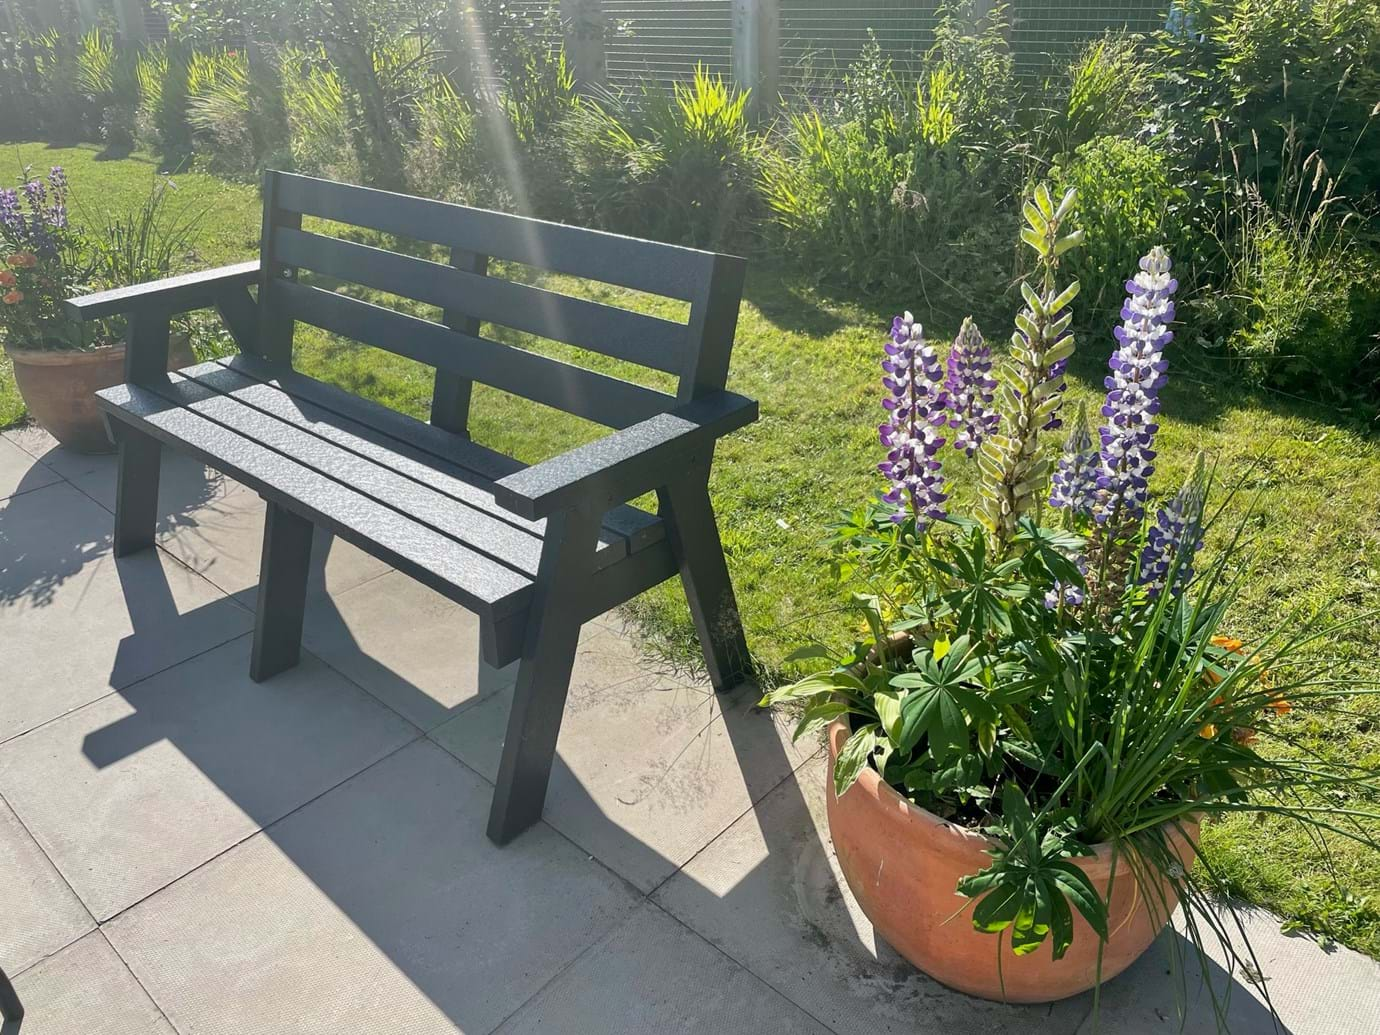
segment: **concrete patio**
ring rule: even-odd
[[[68,454],[35,428],[0,434],[0,959],[28,1007],[23,1035],[380,1033],[517,1032],[1061,1033],[1093,1031],[1090,996],[1033,1009],[968,1000],[916,973],[876,940],[837,875],[823,814],[823,761],[812,745],[797,749],[774,717],[754,709],[751,691],[716,697],[695,674],[667,672],[642,655],[615,614],[585,627],[544,823],[500,851],[482,833],[508,705],[504,681],[479,685],[474,623],[465,612],[347,545],[319,538],[303,665],[261,686],[246,677],[263,508],[257,496],[183,459],[165,464],[159,550],[116,562],[110,554],[114,459]],[[1247,915],[1262,975],[1212,975],[1233,986],[1230,1014],[1235,1033],[1275,1031],[1261,1000],[1263,983],[1293,1035],[1359,1035],[1380,1031],[1380,967],[1362,955],[1282,933],[1268,913]],[[1174,988],[1163,953],[1154,952],[1103,991],[1101,1032],[1136,1034],[1178,1031]],[[1214,1032],[1212,1010],[1189,973],[1187,1031]]]

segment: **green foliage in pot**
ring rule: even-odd
[[[1322,616],[1298,613],[1248,644],[1227,635],[1242,528],[1222,529],[1208,503],[1215,472],[1202,456],[1178,493],[1156,508],[1150,499],[1155,437],[1177,286],[1164,248],[1151,248],[1127,287],[1098,430],[1063,412],[1064,368],[1073,350],[1071,307],[1079,289],[1060,269],[1083,235],[1070,229],[1076,194],[1056,201],[1041,187],[1025,205],[1022,238],[1036,256],[1034,283],[1025,283],[1010,354],[998,362],[971,320],[960,331],[945,366],[909,313],[895,319],[884,357],[883,473],[890,490],[837,524],[831,540],[867,633],[848,650],[808,646],[795,659],[826,658],[832,667],[765,695],[762,703],[803,708],[796,736],[806,736],[838,718],[851,726],[833,772],[835,792],[843,795],[867,766],[913,803],[956,823],[986,831],[996,842],[991,866],[960,881],[976,929],[997,934],[1019,956],[1049,942],[1056,960],[1070,947],[1075,910],[1105,939],[1108,905],[1072,860],[1110,843],[1122,879],[1134,879],[1167,921],[1161,878],[1186,902],[1189,940],[1201,956],[1214,934],[1231,960],[1241,958],[1213,901],[1214,875],[1206,862],[1186,873],[1171,845],[1170,832],[1234,811],[1271,813],[1375,847],[1366,824],[1380,815],[1331,804],[1337,791],[1380,790],[1375,775],[1361,766],[1271,752],[1270,739],[1289,736],[1278,717],[1297,707],[1342,712],[1375,688],[1335,677],[1324,646],[1334,629]],[[951,512],[942,455],[956,450],[977,464],[980,495],[974,518]]]

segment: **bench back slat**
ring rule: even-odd
[[[270,171],[264,183],[264,234],[261,247],[261,355],[275,362],[291,361],[291,329],[296,319],[436,367],[432,419],[451,432],[466,434],[471,384],[477,381],[619,429],[725,385],[745,266],[740,258],[291,174]],[[538,287],[494,259],[690,303],[685,323]],[[675,393],[662,392],[484,336],[484,326],[500,327],[593,352],[677,378]],[[435,322],[350,297],[350,284],[441,309]],[[443,248],[450,261],[420,257],[390,246],[387,235]],[[331,223],[385,234],[380,246],[348,240]],[[300,270],[346,285],[340,294],[296,283]],[[303,229],[304,216],[327,221],[328,226]]]
[[[600,281],[691,302],[713,266],[714,254],[538,220],[280,172],[274,198],[280,212],[311,216],[422,241],[462,249],[547,270]]]
[[[367,245],[284,227],[273,232],[273,255],[284,264],[434,305],[446,311],[573,345],[664,372],[679,374],[683,367],[687,327],[682,324],[529,285],[472,273],[448,265]]]
[[[373,345],[437,368],[564,411],[611,428],[622,428],[673,408],[677,400],[671,395],[522,349],[455,331],[445,326],[341,294],[277,278],[269,283],[268,304],[292,313],[294,318],[331,332]]]

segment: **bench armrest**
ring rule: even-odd
[[[172,315],[213,306],[228,289],[248,286],[258,282],[260,266],[258,259],[216,269],[95,293],[66,300],[64,310],[80,322],[143,311],[149,311]]]
[[[721,390],[500,479],[494,485],[494,499],[500,506],[524,518],[538,519],[575,505],[592,503],[602,511],[664,484],[691,460],[713,448],[715,440],[758,419],[757,401]]]

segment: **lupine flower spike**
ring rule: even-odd
[[[951,413],[948,426],[957,431],[952,444],[971,458],[987,436],[995,430],[999,418],[992,405],[997,382],[992,376],[993,359],[991,349],[969,316],[964,321],[948,356],[945,404]]]
[[[1080,404],[1077,419],[1065,441],[1064,448],[1053,477],[1049,503],[1052,508],[1061,508],[1074,515],[1091,515],[1098,496],[1099,453],[1093,442],[1088,426],[1085,404]]]
[[[1170,594],[1179,595],[1192,579],[1194,558],[1202,542],[1203,510],[1206,492],[1203,457],[1200,453],[1192,474],[1173,499],[1158,511],[1154,524],[1146,532],[1146,542],[1141,555],[1139,582],[1144,586],[1152,600],[1164,592],[1171,577]]]
[[[1174,335],[1166,327],[1175,317],[1172,296],[1178,284],[1170,275],[1171,261],[1163,247],[1156,247],[1140,260],[1140,272],[1126,284],[1128,295],[1121,312],[1122,324],[1113,331],[1119,344],[1109,362],[1112,373],[1104,380],[1108,390],[1102,413],[1107,422],[1100,428],[1102,469],[1098,482],[1103,494],[1096,518],[1104,522],[1116,515],[1117,520],[1136,521],[1144,514],[1149,477],[1153,472],[1153,441],[1158,428],[1159,392],[1165,382],[1167,365],[1162,352]]]
[[[890,450],[878,469],[889,479],[892,488],[882,499],[896,508],[891,519],[899,524],[914,515],[918,532],[945,516],[945,484],[941,462],[934,457],[946,440],[939,432],[947,423],[942,387],[943,373],[934,348],[924,339],[923,329],[908,311],[893,320],[891,339],[885,346],[883,387],[887,390],[883,403],[890,419],[879,427],[881,444]]]

